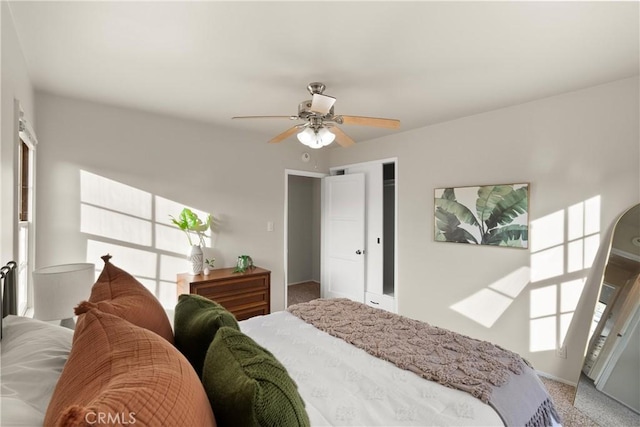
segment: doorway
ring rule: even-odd
[[[398,158],[390,158],[332,168],[328,174],[291,170],[285,170],[284,273],[285,283],[284,302],[286,308],[289,304],[289,295],[298,290],[297,285],[316,286],[311,296],[305,296],[301,300],[310,300],[325,295],[327,289],[340,290],[354,284],[353,274],[339,274],[328,264],[332,254],[326,251],[341,249],[339,245],[331,244],[332,227],[327,223],[332,216],[323,210],[331,205],[326,198],[333,179],[341,175],[365,174],[365,239],[360,245],[334,257],[343,261],[354,254],[364,260],[357,275],[363,279],[364,288],[352,294],[351,298],[388,311],[397,312],[398,289],[397,270],[397,192]],[[336,202],[341,204],[352,198],[340,189],[336,189]],[[309,232],[309,226],[299,225],[311,219],[316,231]],[[343,223],[346,216],[340,214],[340,219]]]
[[[301,171],[287,170],[285,174],[285,251],[284,255],[285,263],[285,307],[320,297],[320,243],[321,229],[320,225],[321,213],[321,179],[325,174]]]

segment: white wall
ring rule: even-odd
[[[599,227],[602,233],[618,214],[640,200],[639,85],[637,77],[461,119],[358,144],[348,149],[329,149],[331,167],[392,157],[398,157],[398,280],[396,292],[400,314],[419,319],[478,338],[495,342],[524,356],[539,370],[573,383],[578,379],[590,315],[581,314],[571,336],[566,339],[568,359],[556,358],[555,344],[551,349],[546,340],[559,341],[560,321],[570,315],[578,297],[569,293],[587,274],[587,268],[566,272],[568,208],[599,197]],[[434,187],[530,182],[531,250],[524,250],[434,242]],[[543,280],[542,274],[555,264],[561,269]],[[461,301],[467,301],[472,308],[455,311]],[[558,243],[543,251],[544,243],[555,239]],[[591,311],[595,300],[583,301]],[[507,306],[501,314],[497,309],[500,302]],[[557,230],[547,227],[559,219]],[[534,336],[539,325],[543,335]]]
[[[285,168],[303,170],[314,167],[301,161],[302,145],[291,141],[276,145],[264,143],[264,137],[247,134],[242,137],[212,125],[62,97],[37,91],[39,158],[37,173],[38,201],[37,253],[39,266],[88,260],[102,266],[99,256],[108,251],[115,257],[111,261],[135,275],[156,291],[166,305],[171,305],[176,274],[188,270],[184,255],[188,250],[186,238],[174,228],[165,226],[168,222],[168,213],[178,214],[183,205],[211,213],[220,220],[219,230],[214,239],[214,249],[204,255],[217,257],[216,267],[234,266],[238,255],[247,254],[252,256],[255,264],[272,271],[271,311],[284,309],[283,238]],[[319,169],[326,169],[322,153],[315,153]],[[274,221],[274,232],[267,232],[267,221]],[[167,204],[174,210],[163,211]]]
[[[17,116],[14,107],[14,101],[19,101],[26,117],[31,123],[35,123],[33,89],[27,73],[25,61],[15,29],[8,2],[1,2],[0,10],[1,28],[1,56],[2,70],[1,74],[0,135],[0,159],[1,167],[0,190],[0,226],[2,230],[0,244],[0,265],[17,258],[17,249],[14,237],[17,231],[17,188],[18,128]]]

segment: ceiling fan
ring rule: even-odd
[[[334,140],[343,147],[348,147],[356,142],[336,125],[352,125],[371,126],[392,129],[399,129],[400,121],[395,119],[340,115],[334,115],[334,105],[336,98],[323,94],[326,87],[323,83],[313,82],[306,86],[313,99],[300,102],[297,115],[283,116],[236,116],[231,119],[257,119],[268,118],[298,120],[304,121],[304,123],[298,124],[290,128],[269,140],[268,143],[278,143],[295,134],[300,142],[312,148],[319,148],[331,144]]]

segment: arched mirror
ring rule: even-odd
[[[619,217],[613,228],[611,240],[602,242],[608,250],[607,259],[602,272],[596,272],[601,279],[601,286],[590,330],[590,335],[575,398],[574,405],[601,425],[640,425],[640,205],[636,205],[628,210]]]

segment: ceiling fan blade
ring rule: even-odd
[[[398,129],[400,126],[400,121],[396,119],[378,118],[370,117],[354,116],[350,116],[342,115],[343,124],[354,125],[371,126],[392,129]]]
[[[299,126],[295,126],[287,130],[269,140],[268,143],[278,143],[284,140],[294,134],[299,130]]]
[[[328,114],[331,109],[336,101],[336,98],[318,93],[314,93],[312,96],[312,103],[310,109],[312,111],[323,115]]]
[[[332,126],[330,129],[331,132],[335,134],[336,137],[335,140],[339,145],[346,148],[354,144],[355,142],[353,139],[346,134],[339,128],[336,126]]]
[[[275,119],[273,118],[281,119],[285,119],[294,120],[298,119],[298,116],[235,116],[231,118],[234,119]]]

